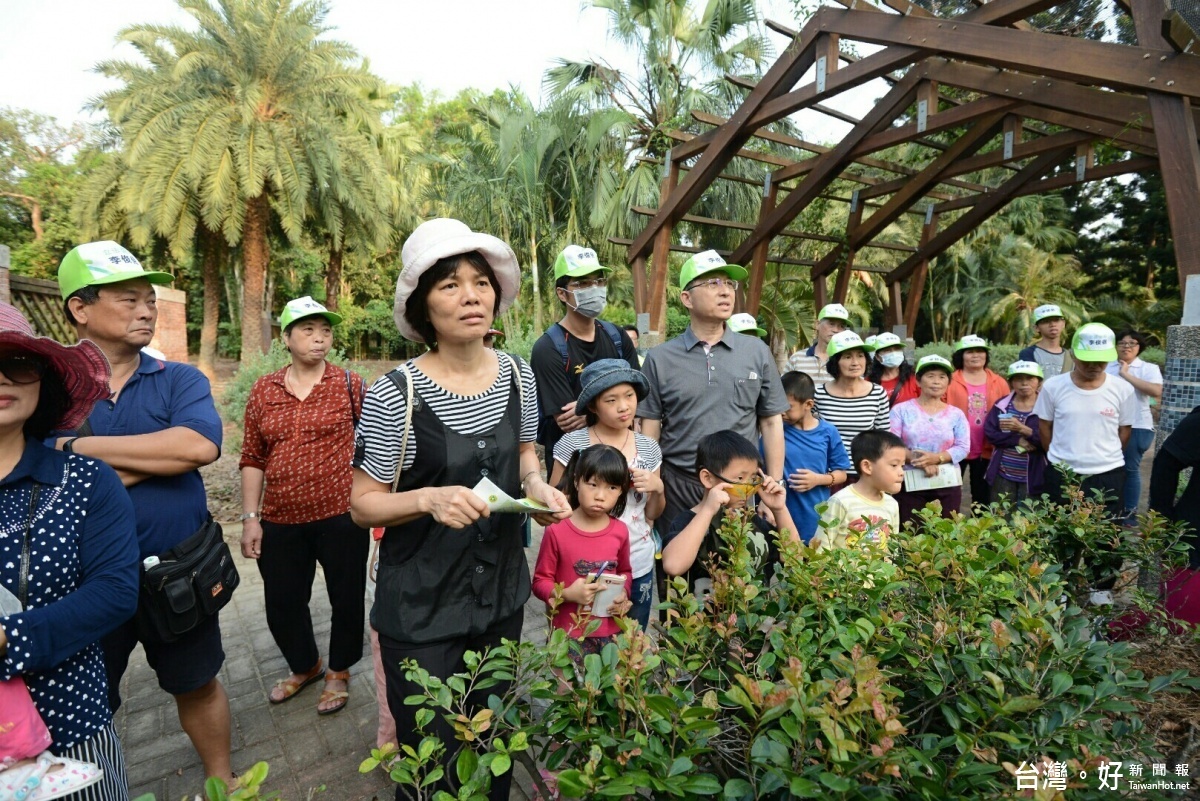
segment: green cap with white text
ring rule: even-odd
[[[748,273],[742,266],[728,264],[715,250],[708,250],[696,254],[688,258],[683,265],[680,273],[679,284],[680,290],[686,290],[689,284],[702,275],[713,272],[721,273],[736,281],[746,280]]]
[[[558,254],[553,267],[553,274],[556,282],[563,277],[570,277],[575,278],[598,272],[610,273],[611,269],[600,264],[596,253],[593,249],[575,245],[569,245]]]
[[[80,289],[90,286],[102,286],[137,279],[145,279],[154,284],[167,284],[175,280],[170,273],[145,270],[136,257],[118,243],[111,241],[100,241],[78,245],[65,256],[60,264],[57,275],[61,295],[64,300]]]
[[[291,325],[305,318],[315,316],[322,316],[332,325],[337,325],[342,322],[343,318],[340,314],[328,311],[324,306],[309,296],[305,296],[288,302],[281,314],[279,323],[281,328],[285,330]]]
[[[1073,356],[1077,361],[1100,362],[1111,362],[1117,360],[1116,341],[1115,335],[1111,328],[1099,323],[1089,323],[1080,327],[1073,336],[1071,348]]]

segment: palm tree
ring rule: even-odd
[[[269,260],[269,232],[276,224],[291,242],[298,243],[316,196],[355,208],[340,174],[360,150],[349,145],[356,135],[372,142],[380,127],[380,111],[372,98],[380,94],[381,83],[362,66],[350,45],[323,37],[328,6],[321,1],[295,4],[290,0],[176,0],[199,24],[195,31],[174,26],[136,25],[122,31],[119,38],[135,46],[146,63],[103,62],[97,70],[123,84],[99,99],[125,138],[124,160],[132,176],[128,208],[154,217],[156,229],[184,229],[198,220],[241,249],[244,262],[241,325],[243,361],[264,349],[264,291]],[[365,181],[384,180],[379,169],[362,170]],[[362,220],[373,226],[379,217],[362,214]],[[368,186],[360,197],[380,196]]]

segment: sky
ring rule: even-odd
[[[578,0],[391,0],[330,0],[329,24],[336,29],[330,35],[351,43],[370,63],[373,72],[396,86],[417,82],[448,97],[467,87],[489,90],[517,85],[531,96],[540,96],[542,76],[555,58],[600,58],[623,70],[636,65],[632,57],[606,35],[607,14],[601,10],[582,8]],[[89,119],[82,106],[112,85],[91,70],[100,60],[134,57],[132,48],[115,44],[118,31],[133,23],[187,24],[191,19],[170,0],[0,0],[0,31],[7,33],[0,49],[0,106],[26,108],[57,118],[63,123]],[[826,143],[840,137],[849,127],[811,111],[796,118],[808,139]],[[788,0],[759,0],[765,17],[796,26]],[[829,105],[861,115],[880,89],[868,86],[853,98]],[[771,33],[778,54],[787,41]]]

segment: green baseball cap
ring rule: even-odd
[[[1065,319],[1060,306],[1053,304],[1045,304],[1035,308],[1033,315],[1035,325],[1040,322],[1047,319],[1061,318]]]
[[[132,254],[118,243],[108,240],[82,244],[74,248],[63,258],[58,270],[58,281],[61,295],[64,300],[80,289],[89,286],[101,286],[136,279],[143,278],[154,284],[168,284],[174,280],[171,274],[164,272],[146,271]]]
[[[818,321],[826,319],[834,319],[849,323],[850,318],[849,313],[845,306],[839,303],[829,303],[822,307],[819,312],[817,317]]]
[[[763,328],[759,327],[755,318],[751,315],[747,313],[738,313],[731,316],[727,322],[727,326],[734,332],[748,334],[753,333],[760,337],[765,336],[767,332]]]
[[[892,347],[903,346],[903,342],[898,335],[891,332],[885,332],[879,334],[874,337],[873,348],[875,352]],[[868,338],[869,341],[873,338]]]
[[[715,250],[707,250],[689,257],[682,266],[680,275],[679,284],[681,290],[685,290],[689,284],[700,276],[712,272],[720,272],[734,280],[741,281],[746,279],[749,272],[740,266],[728,264]]]
[[[948,374],[955,372],[951,361],[937,354],[930,354],[919,359],[915,368],[915,374],[919,376],[926,370],[935,368],[944,370]]]
[[[832,336],[826,348],[827,355],[830,359],[836,355],[854,349],[861,349],[867,352],[867,347],[858,334],[852,331],[842,331]]]
[[[597,254],[593,249],[575,245],[569,245],[558,254],[553,269],[554,280],[557,282],[561,277],[579,277],[601,271],[607,273],[611,272],[611,268],[600,265]]]
[[[1109,362],[1117,360],[1116,341],[1115,335],[1111,328],[1099,323],[1089,323],[1080,327],[1073,336],[1071,348],[1074,358],[1079,361],[1098,362]]]
[[[990,350],[990,345],[986,339],[977,335],[970,334],[962,337],[955,343],[954,350],[955,353],[965,350],[972,349],[977,349]]]
[[[308,317],[317,316],[322,316],[332,325],[337,325],[344,319],[341,315],[327,310],[325,306],[315,301],[309,295],[288,302],[280,316],[279,325],[285,330],[294,323]]]
[[[1022,360],[1014,362],[1007,367],[1007,377],[1011,378],[1018,375],[1025,375],[1045,379],[1043,366],[1035,362]]]

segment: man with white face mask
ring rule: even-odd
[[[612,269],[600,265],[595,250],[570,244],[558,256],[554,265],[555,293],[567,310],[562,319],[552,325],[535,343],[532,349],[530,363],[536,379],[541,415],[537,439],[550,453],[563,434],[584,427],[586,420],[573,412],[581,389],[579,376],[587,365],[602,359],[617,358],[626,361],[634,370],[641,369],[636,348],[627,333],[613,323],[597,319],[606,306],[608,275]]]

